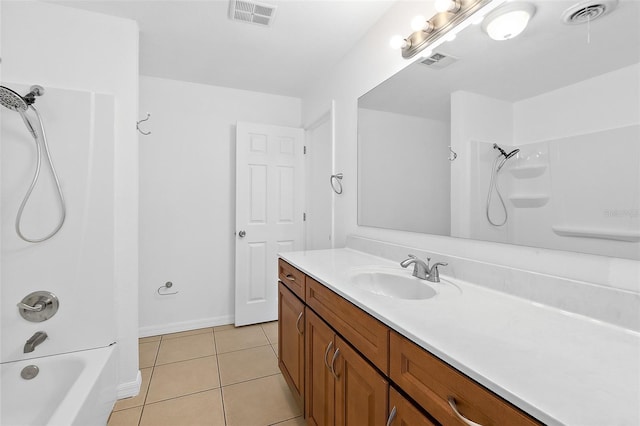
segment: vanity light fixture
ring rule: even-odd
[[[416,16],[411,22],[413,33],[406,37],[398,35],[392,37],[390,44],[393,49],[401,49],[403,58],[407,59],[412,57],[429,46],[432,51],[438,45],[454,38],[456,33],[462,30],[466,25],[470,24],[468,18],[476,12],[480,15],[487,13],[502,4],[505,0],[435,0],[434,7],[438,13],[428,19],[420,15]]]
[[[482,27],[487,34],[494,40],[501,41],[510,39],[515,37],[522,33],[526,28],[530,19],[535,14],[535,6],[529,3],[517,2],[511,2],[495,10],[486,17],[483,22]]]

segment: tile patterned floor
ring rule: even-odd
[[[139,357],[142,384],[139,396],[117,401],[107,426],[225,426],[260,426],[265,425],[300,426],[305,424],[300,410],[291,395],[277,365],[277,322],[236,328],[230,325],[150,337],[139,339]]]

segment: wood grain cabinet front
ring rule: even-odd
[[[390,340],[390,379],[395,383],[439,422],[446,425],[478,424],[484,426],[498,425],[525,426],[540,425],[537,421],[451,367],[436,357],[397,333],[391,331]]]
[[[303,301],[305,300],[305,281],[306,275],[282,259],[278,259],[278,278],[283,283],[298,297]]]
[[[278,313],[279,311],[278,332],[278,357],[279,367],[295,398],[298,404],[302,409],[304,405],[304,382],[305,376],[304,329],[305,325],[304,312],[305,306],[288,288],[279,282]]]
[[[388,344],[389,328],[382,323],[331,290],[307,276],[306,283],[306,304],[316,312],[353,346],[381,371],[386,374],[388,373]]]
[[[429,417],[424,414],[407,399],[392,387],[390,387],[389,394],[389,417],[387,422],[387,426],[438,426]]]
[[[307,367],[305,401],[305,416],[309,425],[363,426],[385,426],[387,417],[388,382],[373,367],[311,310],[307,307],[306,316],[306,349]]]

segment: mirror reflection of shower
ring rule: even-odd
[[[66,206],[59,179],[54,167],[51,156],[42,119],[34,105],[36,98],[44,94],[44,89],[40,86],[35,85],[30,88],[30,92],[23,96],[4,86],[0,86],[0,104],[6,108],[19,113],[28,130],[31,134],[34,140],[36,147],[36,157],[35,171],[30,185],[18,209],[15,222],[15,230],[19,237],[26,242],[37,243],[45,241],[53,237],[63,226],[66,216]],[[59,221],[55,228],[48,234],[43,237],[37,238],[31,238],[24,235],[21,228],[21,223],[24,209],[38,181],[40,175],[43,152],[46,157],[55,182],[58,196],[61,208],[61,216]],[[36,117],[38,125],[36,129],[26,112],[32,111]]]
[[[508,153],[499,146],[494,143],[492,147],[500,152],[493,163],[486,205],[486,217],[489,223],[494,226],[501,226],[505,225],[508,219],[508,213],[502,195],[501,196],[498,180],[498,174],[507,161],[516,155],[521,150],[515,149],[509,152]],[[494,189],[502,206],[502,209],[504,213],[504,217],[502,221],[493,221],[490,214],[490,208],[492,196]]]

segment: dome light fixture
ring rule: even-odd
[[[535,13],[535,6],[529,3],[519,2],[510,2],[503,6],[496,9],[486,16],[482,23],[483,30],[494,40],[501,41],[510,39],[515,37],[522,33],[526,28],[530,19]]]

